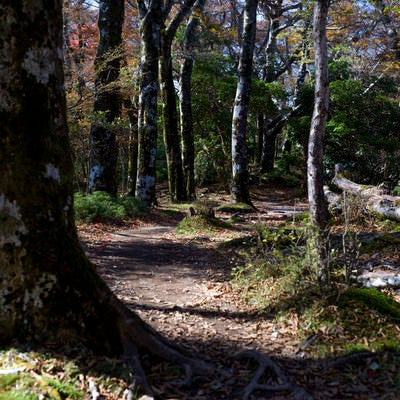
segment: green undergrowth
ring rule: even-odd
[[[251,213],[255,212],[255,210],[251,205],[244,203],[238,203],[234,204],[230,204],[218,206],[215,210],[219,212],[230,213]]]
[[[242,243],[240,256],[232,272],[231,286],[239,293],[245,301],[261,311],[277,315],[276,320],[277,329],[289,329],[299,342],[312,335],[318,338],[306,347],[309,355],[322,358],[342,355],[359,351],[400,351],[400,304],[394,300],[390,293],[384,293],[375,289],[351,287],[351,282],[346,281],[342,255],[337,249],[330,254],[332,267],[331,284],[327,287],[320,286],[315,265],[315,251],[313,247],[307,222],[292,224],[276,229],[270,228],[264,224],[259,224],[256,228],[256,234],[247,241],[247,247]],[[397,245],[397,238],[379,241],[380,250],[395,241]],[[293,321],[296,321],[296,329],[293,329]]]
[[[333,293],[325,298],[315,299],[313,305],[299,317],[303,325],[303,335],[316,334],[318,339],[310,350],[311,354],[318,357],[337,356],[364,351],[376,352],[387,351],[400,351],[400,334],[399,323],[400,303],[396,302],[392,297],[375,289],[359,288],[348,288],[340,296],[333,296]]]
[[[195,235],[201,235],[216,236],[220,232],[227,229],[231,229],[231,225],[228,223],[215,218],[210,217],[202,215],[195,215],[186,217],[181,221],[178,224],[175,231],[177,235],[188,237]]]
[[[353,304],[355,308],[359,306],[366,306],[379,313],[393,318],[400,321],[400,303],[396,301],[391,297],[375,289],[369,288],[348,288],[340,297],[338,305]]]
[[[120,399],[124,398],[124,392],[130,384],[131,377],[126,365],[118,360],[103,358],[97,358],[86,352],[82,352],[73,358],[62,355],[53,355],[45,351],[24,351],[14,348],[0,350],[0,400],[37,400],[41,399],[58,400],[65,399],[76,400],[92,398],[90,387],[95,387],[101,396],[100,398],[111,398]]]
[[[247,301],[258,307],[275,311],[279,304],[280,309],[292,307],[293,298],[302,297],[304,290],[316,286],[316,272],[313,265],[314,256],[306,245],[304,234],[301,230],[290,226],[279,229],[270,229],[264,224],[258,224],[255,229],[256,235],[253,239],[243,243],[243,250],[240,254],[240,262],[232,269],[232,285],[239,290]],[[299,308],[303,307],[303,301],[296,303]]]
[[[86,223],[114,221],[112,222],[124,221],[136,216],[144,216],[148,211],[147,204],[137,198],[129,196],[120,197],[116,198],[105,192],[98,191],[87,195],[75,194],[74,202],[75,218],[78,223],[84,222]]]

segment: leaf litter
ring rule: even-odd
[[[180,212],[165,214],[166,203],[161,202],[149,217],[122,224],[86,224],[78,227],[80,236],[88,255],[117,295],[143,318],[168,338],[217,366],[216,373],[210,377],[194,378],[190,387],[173,384],[183,376],[182,370],[167,362],[144,356],[142,360],[157,399],[191,399],[195,400],[242,399],[245,388],[257,371],[257,363],[253,360],[238,360],[234,356],[244,349],[254,350],[271,358],[299,390],[287,392],[272,392],[256,390],[250,395],[250,399],[295,399],[306,398],[318,400],[333,399],[398,399],[400,390],[400,355],[397,350],[379,349],[376,353],[366,334],[369,327],[360,327],[360,333],[351,332],[338,321],[327,325],[320,325],[316,331],[304,316],[288,312],[281,316],[268,313],[244,301],[240,294],[229,283],[231,270],[237,253],[231,248],[219,248],[221,242],[251,234],[258,221],[266,221],[273,226],[290,217],[290,211],[306,206],[293,194],[286,191],[270,193],[266,198],[259,195],[257,206],[262,212],[244,215],[242,220],[231,229],[222,229],[211,237],[197,233],[190,237],[175,235],[174,226],[185,215]],[[37,394],[36,398],[63,399],[87,398],[116,399],[124,399],[130,381],[127,369],[120,360],[103,359],[84,353],[82,349],[70,351],[70,355],[61,354],[43,357],[40,352],[21,353],[11,349],[0,353],[0,377],[15,375],[14,387],[24,387],[19,378],[28,376],[31,380],[26,386],[26,393]],[[267,368],[261,379],[263,384],[280,383]],[[399,340],[400,335],[398,322],[392,321],[392,337],[387,339]],[[352,344],[363,350],[352,354],[348,346]],[[352,317],[356,327],[360,313],[354,313]],[[375,335],[388,336],[388,331],[377,331]],[[331,349],[330,358],[321,347]],[[370,310],[363,311],[371,313],[371,318],[380,319]],[[226,219],[230,216],[222,213],[217,218]],[[158,231],[146,227],[163,227]],[[316,315],[327,310],[315,310]],[[2,386],[0,392],[11,388]],[[340,312],[332,308],[331,313]]]

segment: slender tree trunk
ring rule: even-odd
[[[278,133],[277,131],[273,132],[268,128],[269,124],[265,120],[264,125],[262,147],[262,156],[260,166],[260,171],[263,175],[263,173],[271,172],[274,168],[276,147],[276,140]]]
[[[271,8],[269,18],[269,25],[268,38],[265,50],[265,65],[263,71],[263,81],[270,83],[275,81],[282,72],[279,64],[276,59],[278,51],[277,46],[277,36],[280,31],[280,22],[279,18],[282,14],[282,1],[277,1]],[[263,174],[272,171],[274,167],[275,157],[275,145],[278,132],[277,131],[271,132],[271,121],[267,114],[263,114],[258,118],[263,119],[263,123],[259,125],[259,136],[261,140],[260,146],[261,150],[260,165],[260,173]]]
[[[179,85],[180,89],[179,103],[180,107],[180,122],[182,146],[182,155],[184,178],[184,182],[187,200],[194,200],[196,196],[195,191],[194,163],[195,155],[194,145],[193,122],[191,80],[194,63],[194,57],[193,53],[196,41],[196,31],[200,21],[198,15],[203,12],[206,0],[197,0],[194,6],[192,15],[186,27],[183,44],[183,61],[181,65]]]
[[[308,149],[307,174],[308,178],[308,196],[311,222],[315,229],[318,271],[319,277],[322,283],[329,284],[329,276],[327,246],[328,210],[324,195],[323,182],[323,143],[329,104],[328,58],[327,51],[327,46],[326,29],[329,0],[316,0],[314,6],[313,32],[314,38],[315,68],[315,97],[314,108],[311,125]]]
[[[182,159],[184,178],[184,184],[187,201],[196,199],[194,166],[195,158],[193,122],[192,98],[191,89],[191,79],[194,63],[194,61],[192,57],[185,56],[180,69],[180,81],[179,79],[180,93],[179,103],[180,109],[180,123],[182,146]]]
[[[169,191],[172,202],[177,201],[184,200],[184,187],[182,162],[178,124],[177,103],[173,75],[171,48],[171,42],[163,32],[161,38],[160,75],[160,89],[162,101],[163,131],[163,135],[166,153],[168,176]]]
[[[121,107],[121,98],[118,88],[110,86],[119,78],[121,57],[122,27],[124,16],[124,0],[100,0],[99,5],[99,12],[98,23],[100,35],[99,45],[95,62],[96,77],[95,82],[95,89],[94,112],[102,114],[98,116],[104,117],[104,121],[93,123],[91,127],[90,141],[91,147],[90,159],[89,188],[90,192],[97,190],[105,191],[113,195],[117,194],[116,168],[118,153],[115,135],[115,131],[109,126],[120,115]]]
[[[146,8],[144,0],[138,0],[140,18],[141,22],[140,26],[141,40],[141,58],[139,90],[138,125],[139,144],[138,145],[138,168],[136,188],[136,195],[150,205],[156,204],[156,164],[157,142],[157,106],[158,84],[158,74],[159,70],[158,66],[160,47],[160,33],[162,17],[162,0],[155,0],[150,3],[149,9]]]
[[[248,169],[247,150],[246,136],[248,109],[250,97],[250,90],[252,73],[253,57],[256,29],[256,15],[258,0],[246,0],[245,4],[243,34],[238,71],[238,82],[234,105],[232,123],[232,200],[234,203],[241,202],[251,204],[248,183],[248,177],[249,173]]]
[[[277,44],[277,38],[282,29],[280,18],[283,14],[285,9],[282,4],[281,0],[276,2],[269,12],[270,23],[269,26],[268,38],[265,50],[265,66],[263,72],[263,80],[270,83],[275,81],[287,70],[296,56],[289,57],[286,63],[282,64],[277,58],[278,51]],[[259,136],[261,140],[260,145],[261,150],[260,167],[260,174],[270,172],[274,169],[276,150],[276,140],[277,136],[281,131],[289,116],[282,113],[282,110],[279,111],[283,114],[271,120],[266,113],[258,118],[264,118],[263,124],[259,124]],[[306,20],[303,35],[303,39],[302,46],[295,51],[295,54],[301,52],[305,59],[308,52],[307,38],[310,24],[310,22]],[[298,85],[304,83],[300,80],[305,77],[303,67],[306,64],[302,64],[297,79],[296,87],[298,90]],[[291,115],[296,110],[292,109],[290,112]]]
[[[126,107],[128,111],[129,122],[130,126],[129,147],[128,175],[128,191],[131,196],[136,196],[136,183],[137,175],[138,153],[138,126],[137,109],[134,104],[131,100],[126,100]]]
[[[184,177],[182,163],[182,158],[180,134],[178,126],[177,97],[175,89],[173,74],[173,62],[171,48],[178,29],[184,18],[188,15],[195,0],[185,0],[181,5],[171,20],[166,28],[161,30],[160,77],[160,88],[163,106],[162,108],[163,124],[163,134],[166,152],[169,187],[170,195],[172,201],[186,200],[186,192],[184,186]],[[163,16],[165,21],[171,12],[167,6]]]

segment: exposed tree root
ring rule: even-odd
[[[149,396],[153,396],[153,392],[147,381],[145,373],[142,367],[139,355],[139,350],[144,350],[152,354],[165,360],[173,362],[181,366],[185,369],[186,377],[182,380],[174,383],[182,386],[190,384],[193,375],[209,375],[214,371],[214,367],[200,359],[186,354],[176,345],[161,335],[145,322],[135,313],[129,309],[113,295],[111,300],[120,316],[119,323],[122,343],[124,348],[124,356],[128,364],[133,371],[134,378],[129,390],[133,392],[140,388],[142,392]]]
[[[255,350],[245,350],[238,353],[235,358],[239,359],[246,358],[255,359],[259,365],[255,374],[248,385],[246,387],[244,391],[243,400],[248,400],[250,395],[257,390],[261,390],[269,392],[287,391],[295,393],[296,400],[312,400],[312,397],[301,388],[291,383],[286,375],[276,363],[274,363],[270,357]],[[259,382],[260,380],[265,374],[267,369],[271,370],[275,374],[279,381],[284,383],[274,385],[264,384]]]
[[[361,353],[356,353],[340,357],[328,363],[324,368],[324,370],[328,370],[332,368],[336,368],[341,366],[342,365],[356,360],[360,360],[368,358],[373,358],[377,357],[380,353],[363,352],[359,352]]]

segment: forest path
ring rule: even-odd
[[[306,205],[294,197],[293,193],[278,190],[266,197],[256,196],[258,212],[249,214],[243,214],[244,221],[231,230],[222,230],[218,236],[196,235],[186,238],[175,234],[175,227],[180,217],[162,222],[131,229],[125,229],[111,233],[108,241],[102,246],[88,252],[90,257],[116,294],[145,320],[168,337],[203,352],[202,342],[209,352],[211,343],[216,343],[212,352],[233,353],[237,350],[247,347],[255,348],[265,351],[280,347],[282,352],[287,352],[290,347],[286,340],[284,348],[277,343],[274,325],[269,318],[259,316],[227,288],[235,254],[231,248],[221,248],[220,244],[233,238],[242,237],[252,233],[253,225],[261,220],[268,220],[274,223],[290,218],[294,212],[305,209]],[[225,219],[230,216],[217,213],[216,218]]]
[[[306,209],[306,204],[300,202],[295,195],[295,189],[290,193],[286,190],[271,193],[255,195],[258,212],[243,215],[243,221],[230,230],[223,230],[217,235],[209,236],[203,233],[186,238],[175,234],[175,227],[184,214],[174,218],[156,218],[148,225],[114,231],[109,234],[107,240],[87,248],[88,255],[117,296],[162,334],[193,351],[197,351],[202,358],[223,366],[237,351],[247,348],[254,349],[281,357],[290,358],[297,357],[299,342],[295,339],[278,332],[272,316],[261,315],[240,299],[229,287],[230,272],[234,265],[235,249],[219,246],[232,238],[254,234],[254,224],[260,221],[269,221],[273,224],[291,218],[293,213]],[[211,384],[194,390],[193,399],[235,399],[233,387],[218,383],[211,393]],[[217,213],[216,218],[227,219],[229,215]],[[226,202],[227,198],[221,196],[218,201]],[[162,214],[162,204],[157,212]],[[174,387],[173,394],[179,398]],[[281,398],[290,398],[287,393]]]
[[[362,400],[379,399],[375,394],[385,393],[386,380],[380,375],[379,384],[366,375],[364,362],[349,372],[339,372],[341,364],[337,368],[324,370],[320,361],[309,357],[310,347],[301,335],[301,326],[295,313],[289,318],[279,319],[271,315],[261,314],[240,299],[240,293],[233,291],[229,284],[236,251],[234,246],[220,246],[231,238],[244,237],[254,233],[254,225],[260,221],[266,221],[270,227],[292,217],[293,213],[307,209],[307,204],[296,196],[296,190],[278,189],[269,190],[264,187],[253,193],[254,202],[259,211],[255,213],[242,215],[243,221],[234,225],[234,229],[219,230],[217,235],[208,235],[205,231],[185,238],[176,234],[175,227],[186,214],[172,211],[165,200],[138,226],[128,227],[87,226],[80,232],[89,235],[93,228],[92,238],[82,237],[88,255],[117,296],[164,336],[225,371],[226,375],[216,374],[206,379],[195,378],[189,387],[178,387],[169,383],[179,376],[178,369],[166,363],[160,363],[144,358],[143,363],[158,399],[207,400],[242,399],[244,389],[254,372],[255,363],[235,360],[234,355],[240,350],[253,349],[270,356],[286,373],[290,381],[311,395],[310,399],[320,400],[344,398]],[[251,399],[266,399],[287,400],[305,398],[298,392],[268,392],[258,391]],[[229,196],[218,193],[205,193],[204,197],[220,204],[229,204]],[[230,215],[217,213],[217,219],[227,219]],[[267,381],[272,384],[278,383],[273,375]],[[389,395],[384,399],[398,399],[397,394]]]

